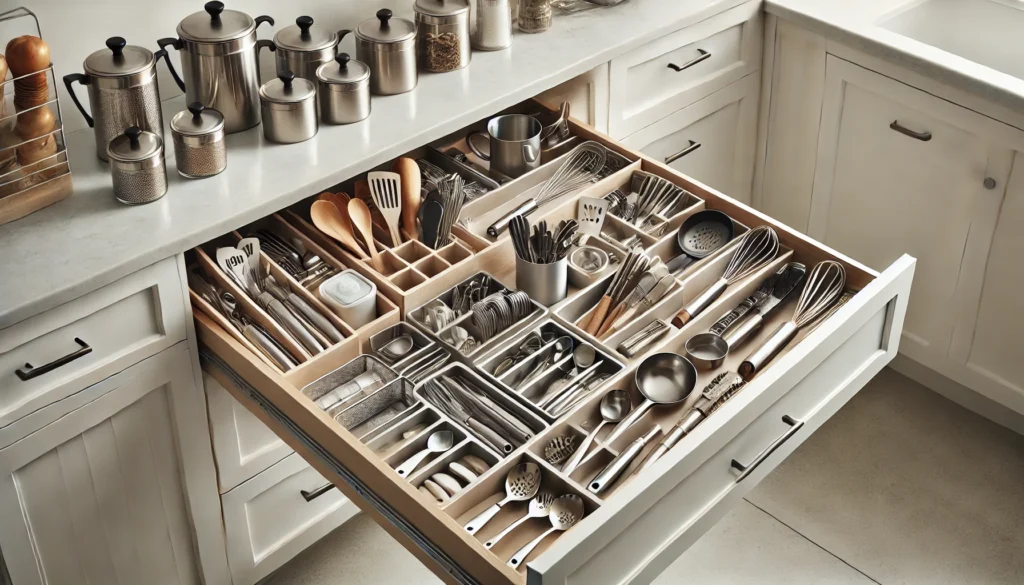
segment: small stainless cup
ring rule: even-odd
[[[490,169],[514,179],[538,167],[541,161],[540,135],[542,130],[542,124],[534,117],[522,114],[510,114],[492,118],[487,125],[487,132],[475,132],[467,136],[467,145],[479,158],[490,162]],[[488,136],[490,148],[488,153],[482,152],[473,142],[474,136],[483,135]]]

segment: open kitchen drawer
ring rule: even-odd
[[[600,463],[638,435],[635,429],[601,448],[608,452],[581,466],[567,478],[554,478],[560,489],[584,495],[587,515],[569,530],[545,541],[517,570],[505,564],[510,553],[495,554],[462,527],[471,516],[497,499],[507,471],[518,461],[542,461],[543,445],[569,428],[585,429],[595,415],[600,395],[616,387],[638,394],[632,379],[640,358],[633,359],[603,388],[489,470],[450,503],[440,507],[299,391],[314,378],[298,373],[282,375],[258,359],[216,323],[197,311],[197,328],[206,370],[364,511],[446,582],[492,584],[648,583],[726,513],[730,507],[832,415],[896,355],[916,261],[906,255],[880,274],[648,158],[644,167],[676,183],[746,226],[772,225],[791,258],[810,266],[824,259],[837,260],[847,268],[847,287],[859,291],[844,306],[801,337],[650,468],[619,483],[611,492],[595,497],[583,489]],[[717,317],[708,311],[661,340],[653,351],[681,351],[688,333],[706,329]],[[674,408],[652,416],[667,430],[681,413]],[[759,335],[763,337],[791,315],[792,307],[768,322]],[[349,346],[350,357],[369,349],[367,340],[359,340],[364,347]],[[702,374],[696,388],[703,388],[709,374]],[[506,239],[503,253],[511,259],[512,250]],[[726,365],[733,370],[739,360],[731,356]],[[748,293],[731,292],[737,302]],[[531,529],[540,534],[542,523]]]

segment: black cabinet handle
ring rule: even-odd
[[[736,479],[736,483],[741,482],[751,473],[768,457],[784,443],[803,427],[804,421],[798,421],[787,415],[783,415],[782,421],[791,426],[785,432],[761,451],[749,465],[744,465],[733,458],[730,466],[741,473]]]
[[[689,145],[679,152],[669,156],[664,159],[664,164],[670,164],[700,148],[703,144],[692,140],[688,140]]]
[[[673,63],[669,63],[667,67],[677,72],[680,72],[693,66],[705,60],[710,58],[712,54],[709,52],[698,48],[698,56],[685,63],[681,66],[676,65]]]
[[[923,132],[917,132],[907,128],[899,124],[898,119],[889,125],[890,129],[891,129],[909,137],[926,142],[932,140],[932,133],[927,131]]]
[[[77,337],[73,340],[81,347],[71,353],[61,357],[51,362],[37,368],[28,363],[25,364],[24,369],[20,369],[16,370],[16,374],[22,381],[26,381],[47,373],[88,354],[93,350],[86,342]]]
[[[300,490],[300,494],[307,503],[323,495],[332,489],[336,487],[333,483],[329,483],[310,491],[304,490]]]

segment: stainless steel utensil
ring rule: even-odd
[[[531,552],[549,535],[555,532],[568,530],[582,518],[585,512],[583,500],[575,494],[566,494],[556,499],[550,506],[548,517],[552,524],[552,527],[537,537],[514,554],[508,562],[509,567],[517,567],[523,563]]]
[[[392,246],[397,247],[402,241],[399,229],[402,208],[401,199],[401,183],[399,173],[374,171],[368,173],[367,179],[372,199],[378,210],[385,220],[389,230]]]
[[[579,437],[575,435],[560,435],[551,439],[545,447],[543,454],[545,460],[553,466],[558,467],[567,460],[574,451]]]
[[[782,303],[800,289],[806,273],[806,268],[803,264],[795,263],[788,264],[781,269],[782,275],[775,283],[771,290],[771,294],[762,301],[758,297],[750,310],[749,316],[743,321],[729,323],[733,315],[741,311],[741,306],[721,318],[710,330],[714,332],[722,329],[722,324],[726,324],[725,330],[721,332],[731,351],[740,345],[761,328],[766,318],[780,307]],[[746,300],[741,305],[746,304]]]
[[[637,439],[621,452],[603,469],[589,483],[587,487],[589,492],[600,495],[609,489],[626,470],[647,444],[655,438],[662,430],[660,425],[656,425]]]
[[[650,408],[657,406],[666,406],[680,403],[687,399],[697,383],[697,373],[695,367],[684,357],[671,353],[659,353],[645,358],[638,367],[635,374],[635,384],[645,400],[624,419],[620,422],[605,440],[606,444],[613,442],[631,426],[639,421]]]
[[[644,348],[660,339],[670,331],[670,326],[660,319],[652,322],[636,333],[625,340],[618,348],[621,353],[627,357],[632,358],[641,352]]]
[[[695,367],[702,370],[712,370],[721,366],[729,351],[729,345],[721,336],[711,333],[702,333],[690,337],[686,342],[684,347],[688,358]]]
[[[530,502],[527,512],[520,518],[510,524],[499,533],[484,543],[485,548],[492,549],[499,541],[524,523],[533,518],[543,518],[548,516],[551,504],[555,501],[555,497],[552,493],[541,491]]]
[[[694,214],[686,219],[677,232],[677,244],[682,253],[668,262],[668,269],[673,274],[679,274],[694,262],[703,258],[720,249],[733,239],[734,227],[732,220],[727,214],[716,210],[704,210]]]
[[[508,473],[505,484],[506,497],[483,511],[465,525],[465,531],[472,534],[477,532],[499,512],[504,505],[516,501],[525,501],[532,498],[538,493],[541,482],[541,471],[537,464],[530,462],[525,462],[517,465]]]
[[[377,353],[394,363],[400,360],[408,354],[414,348],[414,342],[412,337],[408,334],[403,334],[394,338],[386,343],[377,350]]]
[[[522,389],[532,383],[539,374],[557,362],[561,360],[572,351],[573,342],[571,337],[567,336],[562,336],[555,341],[552,352],[544,359],[538,362],[534,367],[519,383],[514,386],[516,390]]]
[[[500,378],[502,374],[510,369],[537,351],[543,346],[544,342],[543,336],[539,333],[535,331],[525,337],[518,347],[517,351],[504,359],[494,368],[493,376]]]
[[[466,143],[476,156],[490,163],[490,169],[510,178],[517,178],[539,166],[541,158],[541,139],[542,125],[536,118],[523,114],[506,114],[488,120],[486,132],[473,132],[466,137]],[[489,152],[484,152],[475,145],[473,139],[477,136],[487,136],[489,143]]]
[[[582,462],[590,446],[602,428],[609,423],[616,424],[626,417],[632,409],[631,397],[627,391],[620,389],[616,389],[605,394],[600,403],[599,408],[602,420],[587,436],[562,468],[562,472],[567,475],[571,474]]]
[[[465,181],[460,175],[452,173],[441,180],[437,184],[437,191],[442,201],[443,211],[433,243],[432,248],[436,249],[446,246],[451,240],[451,229],[461,214],[461,210],[466,199],[465,192]]]
[[[413,473],[416,469],[427,457],[448,451],[454,445],[454,435],[451,431],[445,430],[433,432],[428,438],[426,448],[410,457],[402,463],[396,469],[396,473],[400,476],[407,477]]]

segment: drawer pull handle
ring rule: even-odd
[[[781,421],[791,426],[782,435],[777,438],[758,454],[755,458],[749,465],[744,465],[733,458],[730,466],[741,473],[736,479],[736,483],[741,482],[775,451],[802,428],[804,421],[798,421],[785,414]]]
[[[905,127],[899,124],[898,120],[894,120],[889,126],[891,129],[909,137],[926,142],[932,140],[932,133],[927,131],[923,132],[918,132]]]
[[[677,153],[669,156],[664,159],[664,164],[670,164],[700,148],[702,144],[693,140],[688,140],[689,144],[684,149]]]
[[[336,487],[333,483],[328,483],[311,491],[304,490],[300,490],[300,494],[307,503],[323,495],[332,489]]]
[[[680,72],[710,58],[712,54],[709,52],[698,48],[697,50],[699,54],[698,56],[685,63],[681,66],[676,65],[673,63],[669,63],[667,67],[677,72]]]
[[[30,363],[26,363],[23,369],[16,370],[16,375],[23,381],[27,381],[56,369],[88,354],[93,350],[86,342],[77,337],[73,340],[81,347],[73,352],[37,368],[33,367]]]

